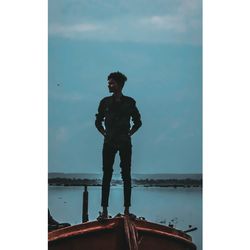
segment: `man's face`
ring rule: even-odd
[[[120,90],[120,86],[118,84],[115,80],[111,78],[111,79],[108,80],[108,84],[109,92],[116,92]]]

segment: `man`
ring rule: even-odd
[[[131,205],[131,156],[132,152],[131,137],[139,128],[142,124],[140,114],[136,106],[136,102],[133,98],[122,95],[122,89],[127,79],[125,75],[119,72],[113,72],[108,77],[108,85],[109,91],[114,95],[103,98],[100,103],[96,117],[95,125],[98,130],[104,137],[104,141],[102,154],[103,160],[102,198],[101,203],[103,210],[101,216],[103,218],[108,218],[108,203],[110,188],[110,184],[112,177],[113,169],[113,165],[116,154],[119,150],[121,172],[124,186],[124,214],[129,216],[129,208]],[[131,117],[132,118],[133,124],[132,129],[130,122]]]

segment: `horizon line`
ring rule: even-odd
[[[54,173],[58,174],[58,173],[62,174],[102,174],[102,172],[98,172],[98,173],[97,172],[93,173],[89,172],[48,172],[49,174],[53,174],[51,173],[56,174]],[[187,173],[186,172],[180,173],[174,173],[164,172],[161,172],[157,173],[130,173],[133,174],[204,174],[201,172],[197,173],[199,172]],[[121,174],[119,173],[112,173],[115,174]]]

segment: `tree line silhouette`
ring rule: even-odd
[[[154,186],[159,187],[202,187],[202,179],[193,179],[187,178],[185,179],[132,179],[132,182],[133,186],[137,186],[154,187]],[[102,183],[101,179],[91,179],[69,178],[61,178],[57,177],[59,178],[49,178],[47,183],[51,186],[100,186],[103,184]],[[110,184],[114,186],[117,185],[121,185],[123,184],[122,180],[112,180]]]

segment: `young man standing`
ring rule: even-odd
[[[129,215],[129,208],[131,205],[131,160],[132,150],[131,137],[139,128],[142,124],[140,114],[136,106],[136,102],[133,98],[122,95],[122,89],[127,79],[125,75],[119,72],[113,72],[108,77],[108,85],[109,91],[114,95],[103,98],[100,103],[96,117],[95,125],[98,130],[104,137],[103,152],[102,150],[103,168],[102,191],[102,197],[101,204],[103,208],[102,218],[108,218],[108,204],[110,188],[110,184],[112,177],[113,169],[113,165],[116,153],[119,151],[121,172],[124,188],[124,214]],[[130,122],[131,117],[132,118],[133,124],[132,129]]]

